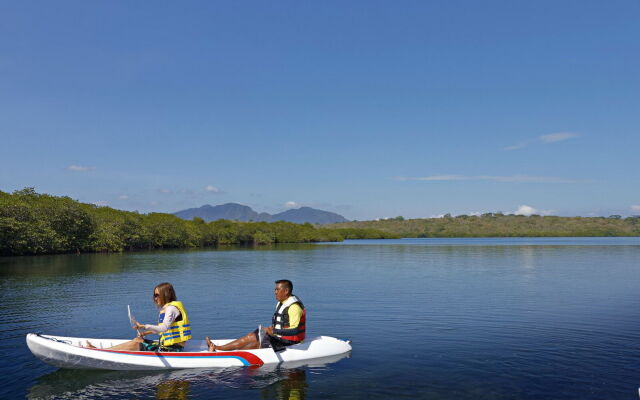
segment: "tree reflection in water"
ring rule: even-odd
[[[283,379],[263,389],[262,390],[262,398],[265,399],[290,400],[304,400],[306,397],[306,389],[307,385],[306,378],[306,371],[303,369],[294,369],[290,370],[282,370],[280,375]]]
[[[189,398],[189,392],[190,382],[187,380],[178,380],[170,379],[159,383],[156,387],[156,400],[185,400]]]

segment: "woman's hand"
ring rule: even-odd
[[[140,324],[139,322],[135,321],[135,326],[132,328],[136,330],[144,329],[144,324]]]

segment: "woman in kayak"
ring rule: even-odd
[[[178,301],[173,286],[169,283],[164,282],[158,285],[154,288],[153,295],[153,301],[160,310],[158,325],[145,324],[141,324],[135,321],[134,329],[138,330],[140,336],[130,341],[108,348],[114,350],[147,351],[183,351],[184,345],[191,337],[190,321],[182,302]],[[156,334],[160,335],[159,341],[152,341],[143,337],[150,334]],[[96,348],[91,343],[87,342],[87,347],[92,348]]]

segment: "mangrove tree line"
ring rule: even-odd
[[[397,235],[366,228],[331,228],[315,227],[311,224],[298,224],[286,222],[241,222],[225,220],[206,222],[200,218],[187,221],[170,214],[160,213],[142,214],[82,203],[67,197],[59,197],[37,193],[32,187],[10,193],[0,192],[0,255],[27,255],[81,252],[118,252],[136,250],[203,247],[234,244],[246,244],[261,245],[277,243],[296,243],[330,241],[341,241],[345,239],[372,238],[391,238]]]
[[[326,228],[338,228],[375,229],[405,237],[443,238],[460,237],[577,237],[640,236],[640,216],[634,216],[623,218],[617,214],[607,217],[576,217],[507,215],[500,213],[486,213],[478,216],[462,215],[454,217],[448,214],[440,218],[414,219],[406,219],[399,217],[375,221],[360,221],[327,225]]]

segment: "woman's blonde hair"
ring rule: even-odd
[[[154,295],[157,288],[161,302],[160,306],[163,306],[168,303],[177,300],[174,288],[169,282],[165,282],[157,285],[154,289]]]

